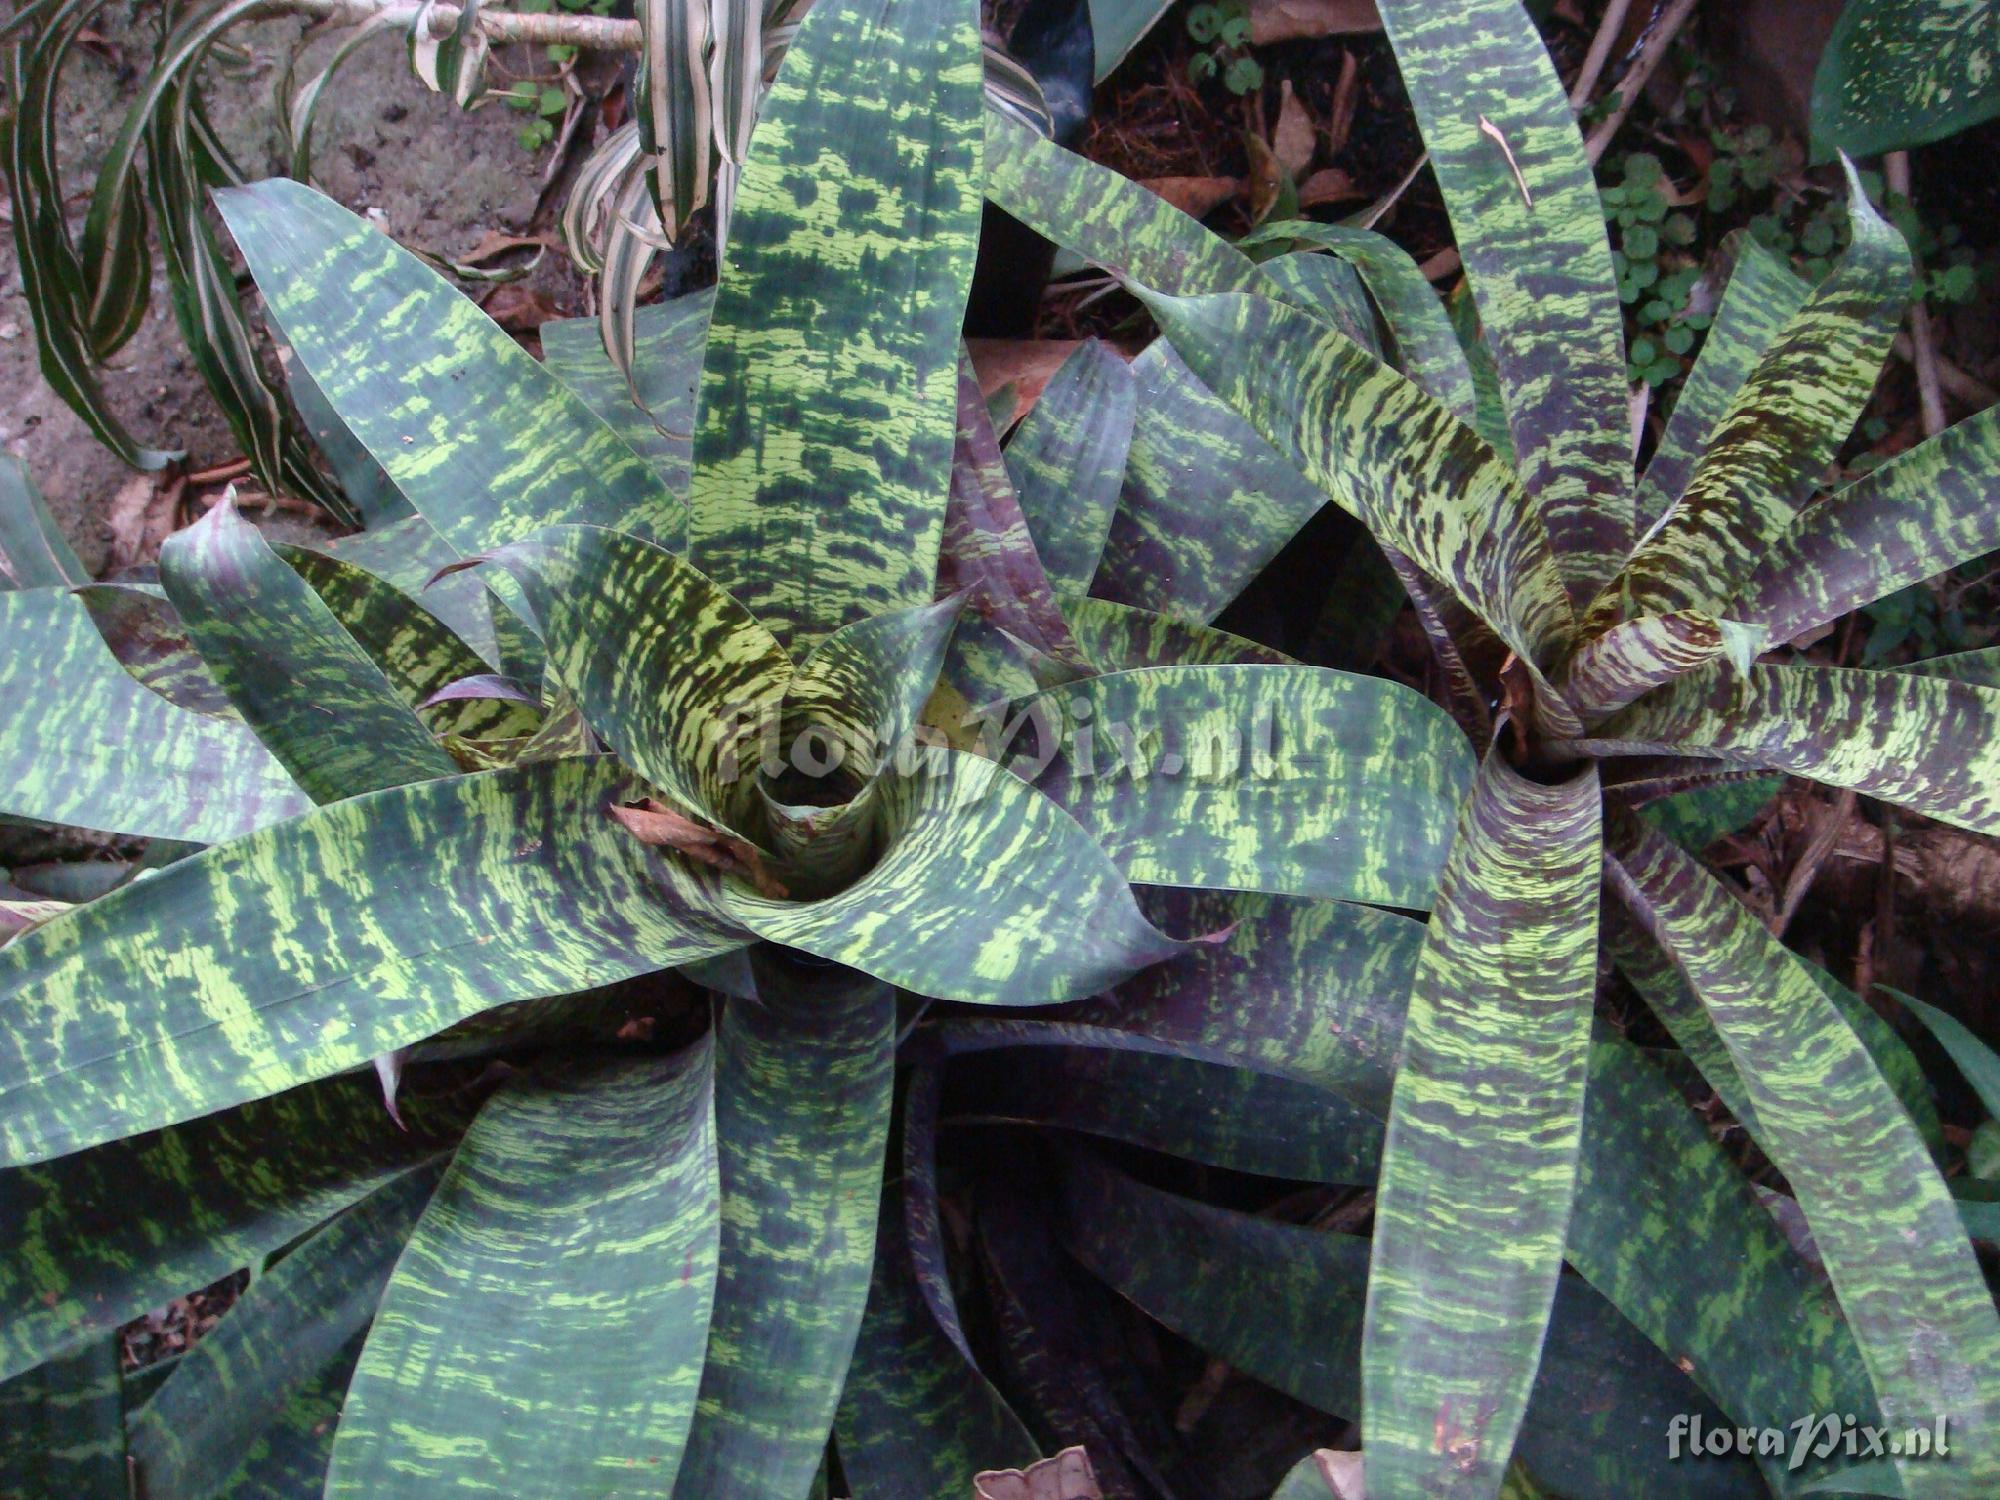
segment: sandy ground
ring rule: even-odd
[[[464,112],[418,83],[404,62],[400,35],[385,34],[366,43],[339,72],[322,106],[315,134],[315,184],[409,243],[447,255],[465,255],[488,229],[519,231],[534,212],[543,162],[516,139],[523,116],[500,105]],[[107,506],[129,474],[39,376],[33,328],[10,233],[0,238],[0,444],[27,464],[85,564],[97,571],[105,560]],[[194,470],[238,457],[237,445],[188,358],[174,322],[164,281],[156,275],[148,319],[101,377],[114,406],[141,442],[186,450]],[[59,159],[79,230],[95,172],[141,79],[152,47],[147,22],[134,27],[116,7],[102,17],[109,53],[75,50],[63,71]],[[274,101],[286,56],[305,36],[303,22],[279,21],[235,28],[230,34],[248,55],[209,61],[207,103],[216,127],[247,171],[276,173],[280,165]],[[310,43],[298,70],[303,80],[338,41],[321,35]],[[529,67],[535,59],[519,48],[503,61]]]

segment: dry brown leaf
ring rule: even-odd
[[[983,1472],[974,1477],[974,1500],[1104,1500],[1085,1449],[1078,1445],[1022,1469]]]
[[[696,861],[749,880],[761,895],[782,900],[788,893],[770,874],[753,845],[692,820],[649,797],[636,805],[613,805],[607,809],[611,817],[645,844],[672,848]]]
[[[1250,0],[1249,11],[1251,44],[1260,46],[1287,40],[1312,39],[1332,35],[1376,32],[1382,25],[1373,0]]]
[[[1281,84],[1281,102],[1272,141],[1273,154],[1286,172],[1296,179],[1310,166],[1317,144],[1316,132],[1311,118],[1303,102],[1297,96],[1288,78]]]
[[[486,314],[512,335],[535,334],[544,323],[560,316],[560,311],[543,293],[520,282],[499,284],[481,305]]]
[[[1250,169],[1248,181],[1252,224],[1261,224],[1278,201],[1286,175],[1274,153],[1259,134],[1247,133],[1244,138]]]
[[[1214,176],[1173,176],[1142,180],[1142,185],[1191,217],[1201,219],[1243,191],[1245,184],[1239,178]]]
[[[549,237],[541,235],[518,235],[488,228],[470,252],[456,259],[462,264],[475,265],[515,249],[530,247],[550,247],[552,242]]]
[[[157,561],[160,544],[176,529],[180,499],[185,489],[185,480],[177,476],[169,479],[153,474],[135,474],[128,478],[114,494],[107,513],[108,538],[107,571],[115,571]]]
[[[1330,156],[1337,155],[1344,149],[1350,135],[1360,97],[1359,57],[1352,51],[1345,51],[1343,56],[1340,74],[1334,90],[1326,132],[1327,151]]]
[[[1367,197],[1346,171],[1338,168],[1328,168],[1313,173],[1298,186],[1298,201],[1301,208],[1358,200]]]
[[[1080,340],[1012,340],[975,338],[966,340],[982,396],[987,398],[1011,383],[1017,390],[1017,419],[1031,407],[1057,369],[1079,345]]]

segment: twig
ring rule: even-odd
[[[1933,358],[1942,390],[1971,409],[1980,409],[2000,403],[2000,391],[1956,365],[1940,354],[1933,352]],[[1892,347],[1897,356],[1915,366],[1916,348],[1907,332],[1899,332]]]
[[[187,475],[187,482],[191,485],[198,487],[222,483],[239,478],[249,473],[252,466],[248,457],[240,457],[217,466]]]
[[[1606,64],[1629,9],[1630,0],[1611,0],[1589,48],[1578,76],[1570,91],[1569,99],[1572,109],[1582,109],[1591,96]]]
[[[1674,0],[1647,37],[1638,56],[1618,84],[1619,104],[1591,133],[1586,142],[1586,155],[1593,166],[1597,163],[1635,105],[1640,94],[1666,55],[1672,41],[1697,9],[1700,0]]]
[[[637,21],[557,12],[529,13],[481,9],[477,22],[490,42],[562,45],[601,51],[639,52],[643,45]],[[385,15],[390,22],[408,25],[422,8],[409,0],[272,0],[250,14],[260,20],[283,15],[306,15],[340,24],[360,24]],[[430,28],[433,38],[449,35],[459,19],[459,6],[438,3],[431,12]]]
[[[1912,364],[1917,381],[1922,428],[1926,437],[1935,437],[1947,426],[1935,340],[1929,312],[1922,293],[1922,265],[1917,264],[1918,286],[1909,311],[1909,330],[1913,353]],[[1888,191],[1908,201],[1912,198],[1908,151],[1894,151],[1884,156],[1884,176]]]
[[[1856,793],[1851,789],[1843,789],[1821,814],[1806,848],[1788,876],[1780,902],[1769,926],[1773,936],[1781,938],[1825,862],[1839,842],[1856,804]]]

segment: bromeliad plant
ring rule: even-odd
[[[1310,899],[1337,946],[1344,901],[1426,904],[1471,760],[1450,719],[1407,688],[1287,663],[1246,643],[1125,608],[1058,603],[958,342],[981,208],[982,66],[972,5],[826,3],[808,21],[768,102],[719,290],[648,329],[650,418],[585,335],[550,329],[545,369],[410,254],[305,186],[272,181],[217,199],[281,333],[329,406],[417,516],[331,552],[277,551],[226,504],[163,550],[158,582],[89,587],[52,547],[9,548],[0,740],[10,816],[208,846],[18,935],[0,953],[0,1079],[8,1476],[41,1493],[123,1487],[126,1435],[147,1493],[416,1493],[478,1483],[518,1494],[804,1495],[820,1465],[868,1298],[898,1035],[897,994],[989,1008],[1080,1000],[1220,939],[1227,920],[1166,935],[1127,882],[1274,890]],[[1088,705],[1136,744],[1186,743],[1191,775],[1087,777],[1070,755],[1037,781],[945,744],[897,763],[942,673],[973,703],[1039,679],[1079,685],[1039,711],[1053,732]],[[1101,548],[1134,409],[1128,372],[1092,350],[1011,457],[1044,516],[1090,492],[1049,552],[1078,585]],[[148,1396],[120,1391],[106,1333],[168,1295],[279,1252],[225,1321]],[[879,1367],[916,1351],[878,1339],[854,1375],[852,1479],[905,1461],[900,1442],[968,1474],[930,1414],[909,1440],[865,1403],[911,1397]],[[600,1025],[603,985],[678,967],[727,1000]],[[433,1088],[449,1058],[496,1060],[478,1087]],[[767,729],[833,759],[759,764]],[[979,1462],[1033,1456],[1017,1422],[999,1417],[1001,1446]],[[8,535],[47,537],[25,488]],[[390,1125],[370,1098],[372,1061],[405,1120]],[[444,574],[432,613],[395,584]],[[950,647],[966,599],[985,622]],[[1254,775],[1237,742],[1259,724]]]
[[[1608,252],[1579,142],[1533,28],[1508,4],[1383,7],[1453,209],[1488,340],[1467,351],[1409,260],[1371,234],[1291,224],[1262,263],[982,104],[970,6],[825,3],[810,16],[765,108],[718,292],[649,314],[636,340],[645,414],[586,328],[550,327],[542,367],[402,250],[304,187],[263,183],[221,203],[287,344],[417,516],[322,553],[276,551],[226,508],[172,542],[156,589],[82,584],[36,523],[8,525],[0,758],[10,815],[204,846],[0,949],[2,1475],[31,1492],[117,1491],[129,1449],[152,1494],[428,1494],[453,1483],[540,1494],[807,1495],[832,1433],[856,1496],[954,1495],[971,1472],[1087,1435],[1116,1491],[1158,1484],[1155,1466],[1070,1336],[1061,1253],[1178,1332],[1324,1412],[1362,1420],[1370,1493],[1756,1494],[1756,1470],[1664,1463],[1671,1414],[1764,1428],[1828,1409],[1915,1426],[1949,1414],[1954,1457],[1877,1479],[1919,1494],[1990,1489],[1993,1309],[1921,1136],[1905,1055],[1863,1007],[1851,1018],[1707,876],[1624,807],[1714,766],[1781,765],[1987,827],[1990,694],[1956,679],[1747,664],[1755,648],[1996,542],[1971,490],[1994,469],[1992,425],[1970,424],[1796,517],[1893,326],[1895,243],[1860,207],[1854,253],[1816,290],[1746,260],[1660,455],[1632,484]],[[957,343],[984,182],[999,205],[1129,279],[1169,333],[1131,365],[1086,345],[1000,452]],[[1293,664],[1207,625],[1330,494],[1368,523],[1437,643],[1461,725],[1396,685]],[[1602,868],[1656,950],[1613,933],[1677,1039],[1799,1193],[1839,1299],[1827,1292],[1651,1059],[1592,1020]],[[1044,1131],[1062,1166],[1060,1238],[995,1183],[976,1183],[973,1242],[1007,1350],[995,1389],[941,1220],[935,1147],[951,1101]],[[1264,1176],[1380,1186],[1373,1245],[1159,1192],[1069,1145],[1082,1132]],[[165,1298],[252,1262],[266,1266],[219,1326],[152,1389],[118,1379],[108,1331]],[[956,731],[962,703],[1047,735],[898,756],[924,723]],[[601,987],[670,968],[706,992],[685,1005]],[[384,1119],[370,1062],[394,1088],[403,1129]],[[1881,538],[1881,557],[1832,550],[1831,536]]]
[[[1529,22],[1509,0],[1381,7],[1449,209],[1485,333],[1470,362],[1450,343],[1437,307],[1348,231],[1298,225],[1273,231],[1355,262],[1412,377],[1395,374],[1343,326],[1341,307],[1280,260],[1260,266],[1112,176],[1004,127],[988,161],[989,190],[1001,206],[1122,277],[1153,314],[1198,396],[1247,426],[1245,463],[1281,459],[1364,522],[1405,576],[1457,691],[1458,712],[1487,744],[1418,954],[1382,1153],[1361,1365],[1361,1413],[1370,1495],[1493,1494],[1516,1442],[1565,1253],[1577,1268],[1579,1149],[1599,1108],[1591,1023],[1602,945],[1634,979],[1689,1058],[1788,1181],[1813,1235],[1884,1422],[1908,1430],[1946,1413],[1965,1440],[1947,1464],[1886,1457],[1845,1481],[1911,1494],[1990,1494],[2000,1471],[2000,1323],[1953,1202],[1894,1080],[1905,1066],[1866,1009],[1843,1004],[1706,870],[1631,810],[1657,789],[1757,768],[1791,772],[1979,832],[2000,832],[2000,672],[1990,651],[1888,673],[1807,665],[1784,644],[1881,596],[2000,546],[2000,411],[1987,411],[1813,504],[1815,490],[1869,395],[1911,286],[1907,249],[1850,182],[1851,247],[1817,286],[1748,249],[1656,456],[1634,479],[1614,277],[1588,165],[1553,71]],[[1250,518],[1269,545],[1300,518],[1245,506],[1231,515],[1236,547]],[[1740,1422],[1752,1420],[1697,1359],[1691,1372]],[[1164,539],[1150,538],[1186,558],[1204,543]]]

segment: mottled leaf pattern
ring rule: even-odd
[[[539,328],[545,366],[649,463],[669,493],[684,498],[690,485],[697,387],[716,293],[708,288],[663,303],[635,308],[631,385],[606,354],[598,318],[551,319]],[[682,546],[684,535],[656,537],[670,549]]]
[[[507,771],[427,782],[347,800],[180,862],[0,948],[0,1150],[7,1164],[27,1163],[195,1116],[353,1067],[504,1001],[564,993],[724,951],[741,941],[672,896],[659,867],[603,811],[632,785],[629,776],[603,761],[554,761]]]
[[[418,511],[459,553],[470,555],[514,539],[533,527],[564,522],[606,524],[665,539],[677,537],[684,508],[623,439],[473,304],[386,235],[303,184],[277,178],[216,194],[216,203],[265,296],[267,309],[340,418]]]
[[[1010,748],[1015,768],[1077,819],[1131,880],[1151,884],[1212,886],[1427,908],[1472,765],[1463,737],[1442,710],[1400,685],[1314,667],[1248,666],[1159,668],[1101,676],[1044,694],[1019,709],[1032,731]]]
[[[1852,0],[1843,8],[1824,49],[1813,83],[1810,118],[1816,151],[1839,149],[1860,157],[1939,140],[2000,113],[2000,32],[1991,8],[1981,0]]]
[[[1666,948],[1701,1000],[1734,1058],[1764,1129],[1764,1145],[1797,1194],[1868,1367],[1887,1424],[1908,1428],[1949,1412],[1962,1444],[1952,1465],[1899,1464],[1907,1495],[1969,1496],[1989,1492],[2000,1469],[2000,1447],[1990,1440],[2000,1401],[1992,1373],[2000,1364],[2000,1321],[1960,1227],[1956,1209],[1916,1133],[1863,1048],[1795,958],[1688,856],[1660,836],[1628,821],[1614,830],[1612,884],[1645,930]]]
[[[1498,1488],[1532,1385],[1561,1262],[1576,1177],[1596,963],[1601,830],[1597,775],[1588,769],[1558,787],[1529,782],[1494,754],[1486,760],[1464,809],[1415,974],[1383,1154],[1364,1341],[1364,1431],[1372,1485],[1391,1493],[1481,1496]]]
[[[1758,666],[1743,674],[1719,662],[1672,683],[1612,718],[1579,745],[1595,754],[1690,754],[1718,756],[1750,766],[1783,770],[1833,785],[1849,787],[1974,831],[2000,832],[2000,692],[1939,677],[1810,666]]]
[[[1635,491],[1636,524],[1642,537],[1681,500],[1692,473],[1746,380],[1804,302],[1811,288],[1791,271],[1784,259],[1743,232],[1733,239],[1734,260],[1712,323]]]
[[[1023,645],[1078,673],[1086,667],[1068,629],[1005,464],[968,354],[961,353],[957,388],[957,430],[937,579],[938,593],[965,593],[970,607]]]
[[[1127,361],[1095,338],[1086,340],[1057,371],[1011,437],[1004,454],[1004,461],[1048,580],[1059,593],[1083,593],[1096,571],[1117,505],[1131,441],[1137,397],[1135,378]]]
[[[1091,591],[1095,595],[1198,623],[1210,621],[1233,600],[1325,502],[1325,495],[1192,373],[1166,339],[1158,339],[1133,361],[1137,408],[1124,483]]]
[[[1789,640],[1875,600],[2000,548],[2000,508],[1992,499],[2000,480],[2000,407],[1987,409],[1897,457],[1802,513],[1782,533],[1730,608],[1733,614],[1766,627],[1775,640]]]
[[[1586,724],[1597,722],[1650,691],[1729,653],[1738,659],[1756,655],[1758,636],[1735,622],[1721,621],[1703,612],[1690,610],[1664,615],[1649,615],[1626,621],[1583,643],[1559,676],[1558,687],[1572,709]]]
[[[0,592],[0,636],[8,647],[0,656],[0,813],[132,835],[213,844],[293,816],[312,804],[247,726],[177,707],[132,679],[107,649],[83,603],[61,588]]]
[[[1060,601],[1071,634],[1097,672],[1117,672],[1149,667],[1245,664],[1293,665],[1292,659],[1269,647],[1234,634],[1167,615],[1102,599],[1066,597]]]
[[[691,1422],[715,1289],[719,1222],[711,1044],[705,1039],[676,1055],[611,1063],[559,1076],[517,1078],[502,1087],[476,1117],[391,1278],[346,1399],[326,1489],[327,1496],[428,1495],[448,1487],[574,1495],[626,1492],[635,1473],[655,1495],[672,1484]]]
[[[0,1171],[0,1217],[13,1228],[0,1273],[0,1378],[20,1372],[93,1331],[108,1331],[193,1287],[207,1284],[302,1235],[366,1194],[449,1149],[463,1125],[466,1107],[457,1101],[403,1100],[404,1129],[389,1121],[373,1076],[356,1074],[326,1080],[178,1126],[114,1142],[41,1165]]]
[[[340,1357],[347,1345],[366,1331],[403,1247],[437,1183],[441,1162],[391,1181],[320,1229],[249,1285],[217,1326],[189,1350],[131,1423],[130,1447],[148,1494],[204,1496],[221,1489],[241,1463],[247,1446],[281,1415],[290,1398]]]
[[[25,1500],[60,1497],[119,1497],[127,1494],[128,1474],[118,1340],[108,1335],[0,1385],[0,1495]]]
[[[1523,485],[1536,502],[1568,583],[1580,598],[1610,578],[1630,548],[1633,537],[1619,309],[1602,209],[1570,104],[1534,24],[1517,0],[1472,0],[1446,7],[1413,0],[1385,0],[1380,11],[1439,183],[1499,378]]]
[[[588,722],[619,756],[687,809],[729,827],[740,823],[749,766],[731,762],[729,735],[755,732],[761,715],[777,708],[792,667],[775,638],[738,602],[677,556],[639,538],[598,527],[565,526],[542,529],[493,554],[491,561],[518,581],[545,630],[553,670],[576,697]]]
[[[919,1295],[904,1233],[902,1191],[893,1181],[884,1184],[868,1301],[834,1423],[843,1471],[856,1492],[873,1500],[927,1500],[970,1493],[972,1476],[982,1470],[1023,1466],[1038,1457],[1034,1442],[998,1393],[943,1335]]]
[[[725,1005],[716,1044],[716,1123],[719,1140],[722,1238],[712,1326],[696,1415],[675,1494],[690,1500],[725,1495],[804,1497],[820,1461],[868,1297],[893,1075],[894,1001],[888,988],[857,975],[803,969],[779,955],[753,955],[759,1000]]]
[[[757,613],[788,648],[806,646],[853,620],[929,599],[950,472],[958,337],[980,221],[981,72],[976,13],[967,1],[835,0],[807,16],[762,107],[754,146],[740,178],[703,371],[688,558]],[[836,177],[822,164],[830,154],[841,163]]]
[[[1330,496],[1362,520],[1377,537],[1447,584],[1530,665],[1543,666],[1570,626],[1570,608],[1538,509],[1497,454],[1430,396],[1309,316],[1264,298],[1236,295],[1173,298],[1144,293],[1144,299],[1191,370]]]
[[[161,550],[161,581],[191,641],[247,723],[309,796],[318,803],[455,773],[451,758],[311,586],[280,558],[258,532],[227,500],[195,525],[169,537]]]
[[[1185,950],[1146,921],[1114,864],[1056,804],[988,759],[939,748],[932,770],[883,782],[883,854],[858,881],[818,902],[793,902],[763,897],[736,883],[725,892],[730,915],[760,936],[875,976],[920,994],[978,1004],[1036,1005],[1080,998]]]
[[[1586,627],[1595,632],[1623,613],[1702,609],[1722,613],[1763,552],[1810,495],[1865,405],[1896,328],[1912,277],[1909,253],[1899,233],[1870,206],[1849,166],[1850,245],[1832,271],[1810,293],[1743,382],[1715,428],[1678,504],[1669,511],[1587,613]]]

